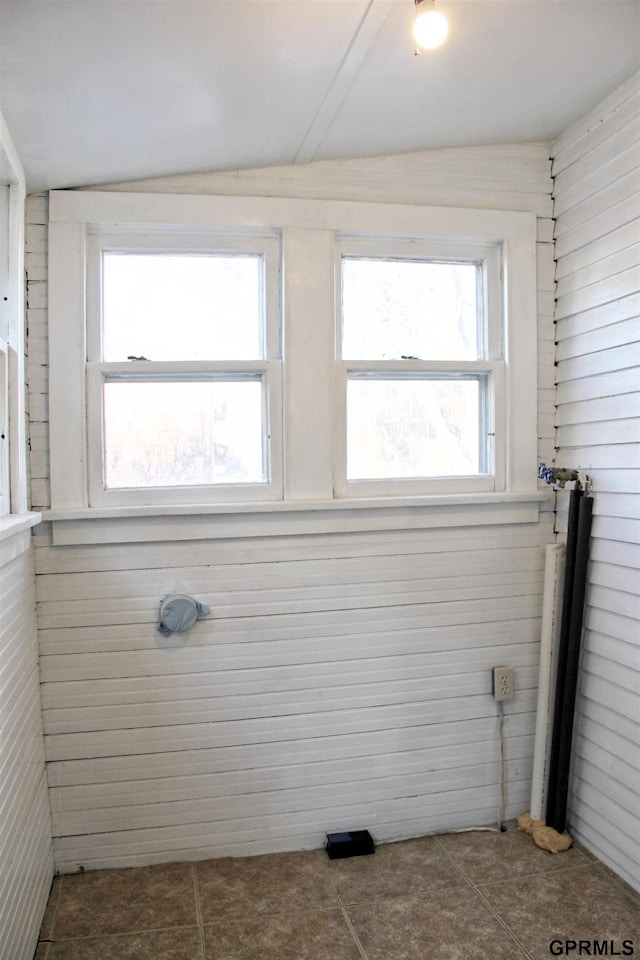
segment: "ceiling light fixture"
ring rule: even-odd
[[[415,54],[419,53],[419,47],[426,49],[435,49],[443,43],[448,33],[448,24],[444,15],[435,9],[435,0],[415,0],[416,14],[413,31],[417,46]]]

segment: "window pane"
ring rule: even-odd
[[[10,513],[10,480],[9,457],[9,372],[8,365],[9,349],[7,343],[0,339],[0,516]]]
[[[480,473],[479,427],[480,405],[480,380],[352,379],[348,382],[347,405],[347,479],[378,479],[476,475]]]
[[[137,382],[111,380],[104,383],[105,481],[107,488],[184,486],[191,485],[266,482],[266,473],[263,452],[263,419],[262,386],[261,381],[155,381]]]
[[[473,263],[454,263],[345,257],[342,262],[342,355],[343,359],[390,360],[408,357],[426,360],[478,360],[482,346],[478,328],[478,310],[476,284],[479,267]]]
[[[135,254],[107,252],[103,254],[103,357],[104,361],[121,361],[131,357],[141,357],[153,361],[182,360],[251,360],[263,357],[262,314],[262,256],[257,255]]]

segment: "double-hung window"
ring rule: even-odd
[[[10,361],[9,334],[9,312],[6,306],[9,302],[10,266],[9,195],[10,187],[0,184],[0,517],[9,513],[11,508],[9,450],[9,365]]]
[[[30,540],[22,534],[41,520],[40,514],[29,510],[27,488],[27,431],[25,373],[26,360],[25,341],[26,324],[24,295],[25,291],[25,189],[24,174],[9,133],[0,114],[0,541],[13,540],[6,559],[27,549]],[[30,251],[33,274],[38,274],[37,251]],[[33,297],[32,307],[37,311],[37,296]]]
[[[98,231],[87,234],[87,437],[89,502],[90,506],[217,501],[267,500],[281,496],[279,243],[277,235],[223,236],[155,232],[123,233]]]
[[[495,443],[496,421],[502,422],[504,411],[504,363],[500,277],[501,250],[498,245],[343,237],[337,244],[336,281],[336,346],[339,376],[339,469],[337,483],[341,495],[362,496],[378,494],[416,495],[446,489],[451,493],[493,491],[504,486],[504,459]]]
[[[268,197],[205,197],[73,191],[50,194],[49,299],[51,518],[62,536],[83,536],[75,521],[121,518],[118,537],[131,516],[172,516],[176,530],[187,513],[204,530],[202,517],[226,513],[228,521],[206,520],[206,531],[221,536],[247,530],[324,530],[385,528],[414,511],[451,510],[453,516],[487,502],[508,521],[520,511],[513,504],[536,498],[536,319],[535,216],[528,213]],[[112,536],[102,524],[95,536]]]

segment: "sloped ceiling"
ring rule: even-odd
[[[0,106],[26,171],[29,190],[61,188],[173,174],[240,169],[331,159],[381,155],[442,147],[551,140],[636,71],[640,57],[640,2],[636,0],[438,0],[450,23],[450,38],[440,50],[415,56],[412,41],[413,0],[0,0]]]

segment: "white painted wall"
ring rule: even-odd
[[[26,472],[26,442],[23,292],[24,262],[24,177],[11,138],[0,113],[0,188],[5,191],[9,202],[0,206],[0,278],[2,319],[0,328],[8,346],[10,420],[3,443],[10,442],[11,482],[8,509],[0,518],[0,960],[29,960],[33,955],[54,872],[41,717],[35,598],[34,554],[29,529],[39,517],[28,511]]]
[[[28,960],[33,954],[53,875],[53,864],[40,706],[33,551],[28,531],[0,543],[0,726],[0,960]]]
[[[574,745],[575,754],[569,806],[569,828],[591,851],[640,890],[640,738],[639,573],[640,505],[640,376],[639,317],[640,289],[640,123],[640,75],[636,77],[571,128],[553,145],[553,161],[557,259],[558,465],[585,470],[593,479],[594,516],[580,688]]]
[[[507,816],[527,810],[530,787],[544,543],[554,538],[549,505],[538,522],[495,524],[468,527],[317,533],[289,528],[286,536],[183,540],[179,525],[160,542],[53,546],[49,524],[40,525],[35,537],[45,733],[57,866],[62,871],[320,846],[328,830],[367,827],[377,840],[495,822],[500,798],[496,707],[490,692],[490,667],[503,662],[516,666],[517,698],[506,706]],[[553,260],[550,164],[544,144],[440,151],[396,157],[118,185],[118,189],[350,199],[534,211],[538,217],[539,454],[549,463],[553,455]],[[30,284],[30,362],[33,498],[38,507],[49,506],[46,283],[39,273]],[[210,605],[212,614],[185,638],[163,643],[154,628],[159,600],[170,591],[189,592]],[[47,199],[35,196],[29,204],[28,244],[35,263],[45,264]]]

